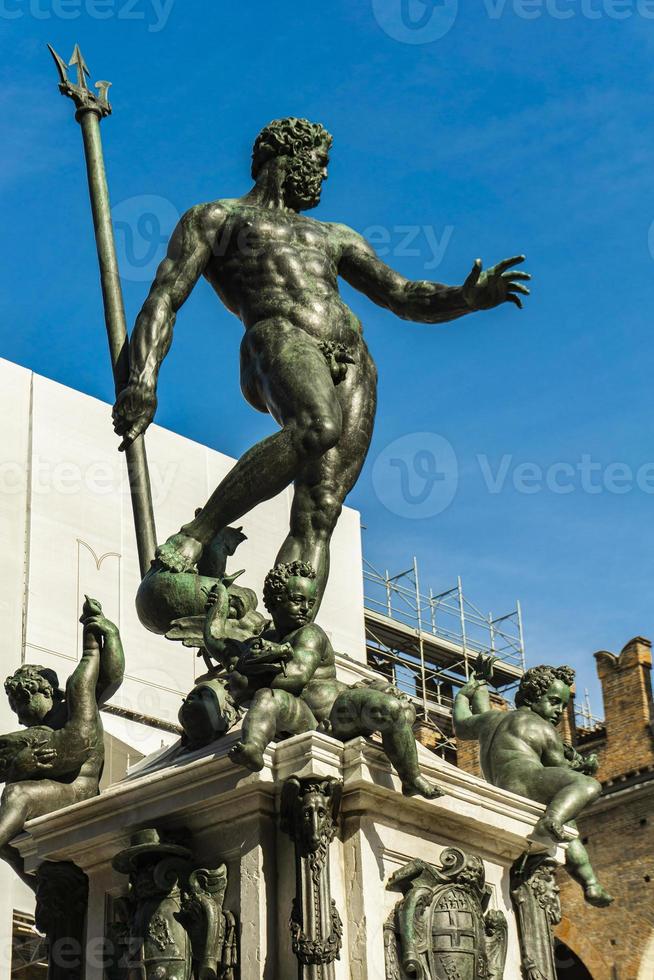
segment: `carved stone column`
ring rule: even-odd
[[[293,951],[298,960],[298,980],[333,980],[334,974],[333,962],[339,957],[342,942],[342,923],[331,894],[329,871],[329,846],[335,835],[342,793],[342,783],[334,778],[307,777],[303,778],[291,777],[285,782],[282,792],[280,817],[282,830],[295,842],[296,893],[290,919],[290,926]]]
[[[554,872],[557,866],[554,860],[546,856],[525,854],[512,866],[510,887],[513,904],[516,912],[522,960],[522,969],[524,980],[556,980],[556,971],[554,955],[553,926],[561,921],[561,907]]]
[[[48,937],[48,980],[80,980],[84,977],[85,951],[84,944],[89,885],[87,875],[72,862],[45,862],[41,864],[36,873],[36,910],[35,915],[36,927]]]

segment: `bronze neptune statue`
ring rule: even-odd
[[[338,277],[401,318],[417,322],[440,323],[508,302],[520,307],[529,274],[512,269],[524,256],[510,258],[485,271],[478,259],[462,286],[450,287],[427,281],[409,281],[384,264],[367,241],[346,225],[323,222],[302,214],[318,205],[333,137],[320,125],[303,119],[288,118],[272,121],[255,139],[252,161],[253,188],[241,198],[221,199],[192,207],[178,224],[131,336],[129,384],[119,393],[114,409],[114,424],[125,450],[145,431],[155,416],[158,372],[171,344],[176,314],[202,275],[228,309],[242,321],[245,331],[241,346],[241,387],[248,402],[259,411],[271,414],[281,430],[248,450],[223,479],[199,514],[157,550],[158,567],[178,573],[193,569],[214,537],[257,505],[295,484],[289,532],[276,562],[307,561],[316,569],[316,600],[311,615],[318,612],[329,570],[329,543],[345,497],[356,482],[370,445],[376,406],[376,369],[362,336],[361,323],[339,295]]]

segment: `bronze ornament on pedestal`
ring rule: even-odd
[[[283,785],[280,810],[280,827],[294,841],[295,851],[296,892],[289,922],[293,951],[298,961],[298,980],[334,980],[333,961],[339,959],[342,942],[342,923],[335,903],[331,896],[329,868],[329,847],[336,833],[342,793],[342,783],[336,779],[311,777],[302,778],[292,777]]]
[[[385,929],[386,980],[503,980],[507,946],[507,925],[505,915],[500,910],[488,910],[492,890],[486,883],[482,859],[452,846],[442,851],[440,867],[420,860],[413,860],[392,875],[386,888],[404,894],[388,919]]]
[[[222,907],[228,880],[225,864],[212,868],[198,867],[191,848],[185,843],[163,837],[154,827],[133,833],[130,846],[116,855],[112,862],[114,869],[129,876],[128,896],[114,904],[114,922],[108,925],[108,946],[112,951],[111,974],[115,980],[128,980],[137,975],[145,980],[159,980],[162,976],[172,980],[234,980],[237,961],[237,934],[235,916]]]

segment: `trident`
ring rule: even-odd
[[[117,260],[99,122],[112,112],[107,96],[111,82],[100,81],[95,84],[98,95],[88,88],[87,77],[90,73],[77,43],[68,66],[48,44],[60,77],[59,90],[63,95],[72,99],[76,108],[75,119],[81,126],[95,236],[100,272],[104,311],[116,396],[127,386],[129,375],[129,351],[123,299]],[[142,577],[147,572],[154,557],[156,545],[156,536],[148,466],[144,439],[141,434],[126,450],[126,457],[140,569]],[[74,65],[77,69],[77,85],[68,79],[67,68]]]

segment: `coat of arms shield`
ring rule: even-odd
[[[427,954],[432,980],[488,980],[489,975],[485,945],[485,928],[479,901],[462,886],[454,885],[437,889],[429,911],[430,926],[429,933],[431,937]]]
[[[441,867],[418,860],[411,861],[392,876],[388,888],[403,892],[404,898],[395,908],[386,926],[385,935],[387,980],[503,980],[507,935],[506,918],[500,910],[488,910],[492,891],[486,884],[483,863],[479,857],[456,848],[447,848],[441,853]]]

